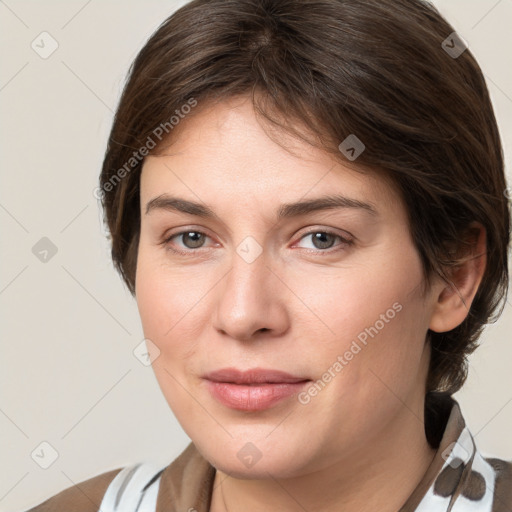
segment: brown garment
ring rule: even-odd
[[[104,495],[113,478],[123,469],[119,468],[99,475],[68,488],[64,490],[35,507],[27,512],[98,512]]]

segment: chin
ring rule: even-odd
[[[205,440],[205,450],[200,442],[194,441],[195,445],[205,458],[217,469],[237,479],[268,479],[270,475],[275,478],[290,478],[298,475],[307,463],[304,459],[304,452],[300,461],[297,457],[297,451],[289,447],[285,447],[280,443],[265,442],[263,441],[254,443],[244,440],[231,439],[223,443],[219,443],[213,448],[209,440]]]

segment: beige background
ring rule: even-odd
[[[0,221],[2,229],[0,291],[2,341],[0,413],[1,444],[0,511],[22,511],[66,487],[107,470],[146,460],[163,466],[175,458],[189,441],[163,399],[150,367],[143,366],[132,352],[143,338],[135,302],[123,286],[110,261],[109,248],[101,227],[99,205],[93,195],[113,114],[128,66],[147,38],[170,13],[185,2],[165,1],[0,1],[0,35],[3,51],[0,82],[0,104],[2,119],[2,186],[0,190]],[[512,459],[512,343],[512,311],[508,303],[501,320],[487,329],[482,347],[472,356],[469,383],[456,397],[483,453]],[[512,151],[512,68],[510,64],[512,0],[440,0],[434,3],[467,41],[486,75],[504,142],[508,173]],[[58,42],[58,49],[45,60],[30,47],[45,30]],[[31,250],[42,237],[48,237],[58,250],[43,263]],[[46,441],[58,452],[58,459],[46,470],[36,464],[50,461],[51,450],[39,445]],[[44,48],[51,48],[48,38]]]

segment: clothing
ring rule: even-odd
[[[194,444],[190,444],[169,466],[159,469],[148,463],[137,464],[102,474],[63,491],[28,512],[126,512],[209,512],[214,480],[216,470],[198,451]],[[439,436],[436,455],[418,485],[398,512],[512,512],[512,462],[494,458],[484,458],[477,449],[473,437],[466,426],[458,404],[451,396],[444,398],[444,415],[440,407],[436,426]],[[427,438],[432,439],[437,434],[427,431]]]

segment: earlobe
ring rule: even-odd
[[[462,262],[448,270],[449,282],[444,282],[436,288],[434,298],[435,302],[430,322],[429,329],[435,332],[447,332],[459,326],[466,318],[483,277],[487,263],[486,250],[486,229],[479,223],[473,223],[469,228],[464,251],[460,258]]]

